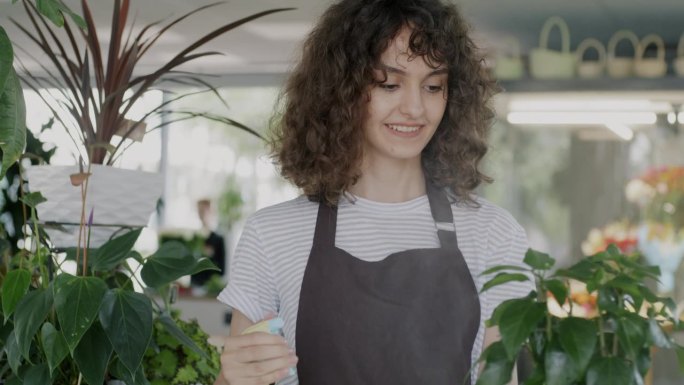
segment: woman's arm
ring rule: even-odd
[[[286,341],[281,336],[260,332],[245,335],[241,334],[246,328],[254,324],[242,313],[234,309],[231,322],[230,335],[225,340],[221,360],[221,372],[213,385],[265,385],[273,383],[287,375],[289,368],[296,364],[296,357],[287,345]]]

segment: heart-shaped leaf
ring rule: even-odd
[[[7,356],[7,360],[10,367],[12,371],[15,375],[19,375],[19,368],[21,364],[22,354],[19,348],[15,331],[12,331],[8,337],[7,343],[4,347],[4,350]]]
[[[589,365],[586,376],[586,385],[605,385],[610,384],[631,385],[633,378],[633,370],[630,364],[622,358],[616,357],[600,357]]]
[[[636,314],[627,314],[622,316],[617,323],[617,336],[622,347],[627,353],[630,358],[634,359],[643,349],[644,345],[646,342],[646,330],[648,330],[648,320],[645,319]]]
[[[546,379],[546,385],[570,385],[575,383],[579,376],[579,371],[573,360],[568,354],[560,349],[554,348],[546,350],[544,364]]]
[[[156,288],[163,286],[183,276],[191,274],[194,271],[197,261],[191,253],[181,242],[171,241],[162,244],[158,250],[146,260],[141,272],[141,276],[143,280],[148,286]]]
[[[555,299],[560,305],[564,304],[567,298],[568,294],[568,289],[564,282],[558,279],[550,279],[545,281],[546,287],[553,295]]]
[[[4,279],[1,290],[2,292],[2,309],[4,316],[4,321],[6,322],[15,310],[16,305],[22,298],[29,288],[31,275],[30,271],[23,269],[18,269],[16,270],[12,270],[7,273]]]
[[[49,372],[48,367],[45,363],[35,365],[31,365],[26,371],[24,375],[24,384],[51,384],[51,377]]]
[[[94,322],[87,331],[74,350],[73,356],[76,363],[83,376],[88,384],[103,384],[108,363],[112,353],[112,346],[101,326],[98,322]]]
[[[78,277],[67,274],[60,274],[55,280],[55,306],[61,330],[68,344],[70,351],[74,350],[83,336],[97,316],[99,310],[104,296],[107,290],[105,282],[101,279],[96,277]]]
[[[508,359],[506,350],[501,341],[497,341],[492,344],[484,351],[482,356],[486,361],[484,368],[478,378],[476,385],[502,385],[506,384],[510,381],[514,365],[514,361]]]
[[[14,322],[16,335],[18,346],[23,356],[28,360],[30,348],[33,340],[50,311],[53,303],[52,290],[38,289],[27,293],[17,305],[14,315]]]
[[[69,352],[69,349],[66,341],[63,335],[50,323],[46,321],[41,329],[41,340],[49,368],[50,373],[53,373],[54,371],[59,365]]]
[[[513,360],[517,355],[523,343],[537,326],[544,317],[546,313],[546,304],[542,303],[537,303],[534,299],[528,298],[511,300],[512,304],[505,309],[501,316],[501,321],[499,324],[499,330],[501,334],[503,344],[510,360]]]
[[[547,270],[551,268],[555,264],[555,260],[547,254],[532,249],[528,249],[524,258],[523,262],[534,269],[539,270]]]
[[[142,294],[120,289],[112,289],[106,293],[100,313],[99,318],[107,336],[117,354],[119,359],[128,369],[130,373],[135,373],[139,367],[152,335],[153,325],[152,306],[149,298]]]
[[[598,336],[598,329],[595,323],[586,319],[573,317],[569,317],[562,320],[559,325],[559,336],[560,344],[577,368],[580,373],[584,372],[590,360],[594,353]]]
[[[91,258],[91,268],[95,271],[107,271],[111,270],[121,263],[127,258],[128,254],[132,249],[140,234],[143,229],[135,229],[137,230],[130,231],[118,237],[114,238],[103,244]]]
[[[32,193],[27,193],[22,197],[19,198],[20,201],[24,203],[27,207],[35,208],[40,204],[47,201],[47,199],[39,192],[30,192]]]

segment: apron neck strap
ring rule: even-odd
[[[445,192],[430,182],[426,180],[426,190],[432,215],[434,220],[441,246],[445,248],[457,247],[457,241],[454,226],[453,216],[451,205]],[[314,247],[322,246],[325,247],[334,247],[336,230],[338,205],[333,206],[323,202],[319,202],[319,207],[314,236]]]

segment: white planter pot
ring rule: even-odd
[[[88,185],[85,215],[87,221],[90,210],[94,208],[94,218],[90,238],[90,247],[97,247],[107,241],[115,232],[125,228],[137,228],[146,226],[160,196],[163,188],[163,179],[161,174],[115,168],[110,166],[92,165]],[[81,197],[81,187],[71,185],[70,175],[80,172],[78,166],[46,166],[28,167],[26,171],[30,191],[34,192],[39,191],[48,200],[38,206],[38,215],[41,223],[55,223],[61,225],[66,231],[46,228],[54,247],[58,248],[73,247],[77,245],[82,204]]]

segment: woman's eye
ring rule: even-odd
[[[380,83],[379,82],[378,87],[384,90],[391,91],[397,90],[399,86],[396,84]]]
[[[435,93],[442,92],[444,88],[442,85],[427,85],[426,87],[427,91],[431,93]]]

